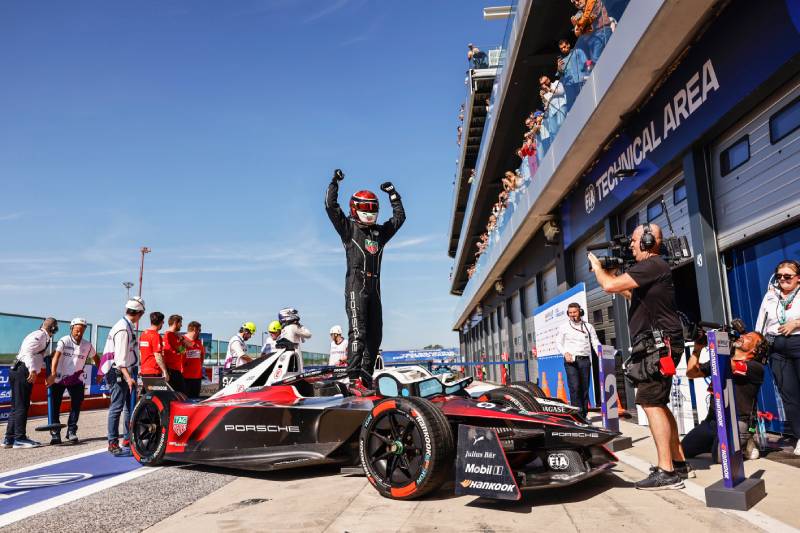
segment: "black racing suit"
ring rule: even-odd
[[[380,290],[380,271],[383,251],[385,246],[405,221],[405,213],[399,194],[393,190],[389,196],[394,216],[384,223],[366,226],[350,218],[346,217],[338,203],[338,182],[334,180],[327,188],[325,205],[327,213],[342,241],[346,254],[345,300],[349,326],[348,339],[348,375],[351,380],[361,378],[364,385],[368,388],[372,386],[372,374],[382,338],[382,310]]]

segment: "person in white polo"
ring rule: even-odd
[[[584,311],[578,303],[573,302],[568,305],[567,312],[569,320],[560,327],[556,339],[557,348],[564,357],[564,363],[570,395],[570,403],[580,409],[582,415],[586,416],[588,412],[589,391],[592,351],[599,343],[594,326],[583,319]]]
[[[77,425],[84,396],[84,369],[87,359],[91,359],[95,366],[99,364],[99,359],[91,342],[83,338],[87,325],[86,319],[77,316],[70,322],[70,334],[60,338],[51,362],[51,372],[47,379],[47,384],[50,388],[54,418],[54,423],[60,423],[60,410],[65,390],[69,395],[71,404],[67,427],[66,439],[73,444],[78,443],[77,430]],[[62,443],[60,429],[51,431],[51,445]]]
[[[342,366],[347,364],[347,344],[343,336],[343,331],[340,325],[335,325],[330,330],[331,340],[328,365],[333,366]]]

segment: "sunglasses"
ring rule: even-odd
[[[776,274],[776,278],[777,280],[788,281],[792,280],[797,275],[795,274]]]

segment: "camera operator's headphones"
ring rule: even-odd
[[[656,246],[657,241],[655,236],[652,232],[651,226],[649,222],[642,224],[643,232],[640,239],[640,250],[644,252],[652,251]]]

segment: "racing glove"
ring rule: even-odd
[[[400,198],[400,196],[397,192],[393,184],[387,181],[380,185],[380,189],[388,194],[389,194],[390,200],[395,200]]]
[[[337,182],[341,182],[344,178],[344,174],[342,170],[340,169],[336,169],[333,176],[332,181]]]

